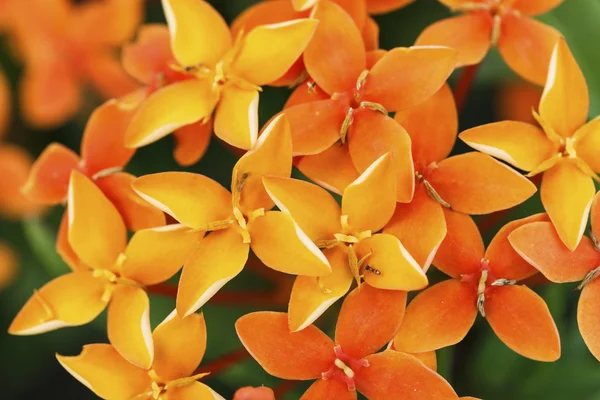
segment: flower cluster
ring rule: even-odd
[[[458,399],[454,390],[436,370],[435,350],[460,343],[480,314],[504,344],[523,357],[546,362],[558,360],[561,350],[559,334],[545,301],[526,284],[537,273],[556,283],[581,281],[582,292],[577,317],[581,333],[591,352],[600,360],[600,230],[600,201],[593,186],[600,168],[600,118],[587,122],[589,101],[585,80],[561,33],[531,18],[558,5],[561,0],[439,0],[461,15],[435,23],[423,31],[413,47],[378,50],[378,26],[369,15],[388,12],[409,3],[405,0],[271,0],[257,3],[238,16],[231,26],[204,0],[161,0],[167,24],[141,25],[136,40],[122,46],[122,68],[113,65],[107,51],[129,39],[139,16],[139,1],[92,2],[76,11],[56,6],[42,24],[9,26],[27,61],[22,107],[35,124],[52,124],[72,114],[78,105],[78,84],[87,79],[111,99],[93,111],[84,132],[79,155],[59,143],[49,145],[33,165],[21,193],[34,204],[67,206],[58,234],[57,251],[73,270],[36,290],[9,326],[10,334],[30,335],[91,322],[107,307],[108,344],[88,344],[78,356],[56,356],[64,369],[104,399],[221,399],[220,395],[199,381],[211,371],[198,367],[206,348],[207,327],[200,309],[249,264],[251,254],[272,271],[295,276],[286,313],[260,310],[241,317],[234,325],[242,345],[267,373],[284,380],[315,380],[301,399],[357,399],[357,391],[370,399]],[[531,122],[502,121],[458,132],[457,98],[446,81],[457,67],[478,65],[494,45],[511,69],[526,80],[545,87]],[[242,154],[232,170],[230,191],[207,176],[188,172],[160,172],[139,177],[123,172],[136,150],[173,133],[176,140],[174,158],[182,167],[194,164],[204,155],[213,132],[220,141]],[[486,215],[518,206],[538,191],[529,177],[542,176],[540,193],[545,212],[508,222],[486,247],[472,215]],[[152,331],[149,296],[180,271],[175,310]],[[295,88],[282,109],[259,131],[258,107],[263,85]],[[313,324],[341,298],[333,340]],[[234,399],[274,400],[271,389],[242,387]],[[37,46],[57,46],[50,63],[30,58],[40,53]],[[432,265],[450,278],[430,285],[427,272]],[[451,156],[457,137],[476,151]],[[17,18],[22,1],[5,3]],[[591,208],[591,237],[584,236]],[[292,178],[294,167],[308,179]],[[41,43],[30,33],[32,28],[45,40]],[[122,70],[131,76],[120,80]]]

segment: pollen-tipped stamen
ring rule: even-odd
[[[582,290],[587,284],[593,280],[599,275],[600,275],[600,266],[599,266],[588,273],[577,287],[578,290]]]

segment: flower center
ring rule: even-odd
[[[201,373],[187,377],[172,380],[166,383],[160,378],[154,370],[148,370],[148,376],[152,379],[151,388],[151,392],[143,393],[133,398],[132,400],[153,398],[152,399],[158,400],[162,399],[162,394],[173,388],[185,386],[191,384],[210,374],[208,373]]]
[[[440,196],[431,184],[425,177],[425,175],[418,171],[415,171],[415,179],[417,184],[423,184],[429,196],[434,200],[443,206],[450,209],[452,208],[451,205]],[[437,163],[434,162],[427,166],[425,170],[427,175],[433,170],[438,168]]]
[[[489,260],[482,258],[480,262],[480,274],[471,274],[461,275],[461,281],[466,282],[471,282],[476,284],[477,298],[477,308],[482,317],[486,318],[485,307],[485,298],[487,290],[492,287],[512,285],[516,284],[516,280],[512,280],[501,278],[496,278],[490,269]]]
[[[326,371],[321,374],[323,380],[335,379],[346,384],[349,391],[356,391],[355,378],[355,373],[359,371],[362,368],[370,366],[366,359],[360,359],[354,358],[344,353],[340,345],[336,345],[334,348],[334,352],[336,357],[331,367]]]

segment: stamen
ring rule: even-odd
[[[600,182],[600,178],[598,176],[585,161],[580,158],[576,157],[578,158],[573,158],[572,160],[575,164],[583,173],[587,175],[593,179],[597,182]]]
[[[424,177],[420,172],[416,171],[415,174],[416,177],[419,182],[423,183],[429,196],[434,200],[443,206],[449,209],[452,209],[451,205],[442,198],[433,187]]]
[[[524,176],[528,177],[532,177],[546,171],[547,170],[555,166],[562,157],[562,153],[558,153],[556,154],[555,154],[550,158],[544,161],[533,170],[529,172],[529,173]]]
[[[113,283],[109,283],[104,286],[104,290],[101,299],[103,302],[107,303],[111,300],[113,292],[117,289],[117,285]]]
[[[314,94],[316,91],[316,82],[314,81],[310,81],[312,82],[307,82],[308,89],[308,93],[310,94]]]
[[[357,80],[356,85],[356,90],[361,90],[362,86],[363,87],[369,72],[369,70],[366,70],[366,69],[362,71]]]
[[[363,101],[360,103],[360,107],[369,109],[375,111],[379,112],[387,116],[388,112],[384,106],[378,103],[367,101]]]
[[[250,243],[251,239],[248,230],[247,224],[245,219],[242,213],[239,209],[238,207],[234,207],[233,211],[236,219],[241,229],[241,234],[243,239],[243,243]]]
[[[468,2],[464,2],[466,3],[462,3],[458,6],[449,8],[454,12],[459,11],[467,12],[478,11],[486,10],[484,11],[489,11],[490,7],[488,4],[484,3]]]
[[[330,240],[324,239],[326,240],[319,240],[315,241],[315,244],[318,248],[323,249],[327,249],[332,248],[339,244],[340,242],[339,240],[335,239]]]
[[[109,176],[119,172],[120,172],[124,171],[122,167],[111,167],[113,168],[108,168],[100,171],[95,174],[92,176],[92,180],[96,180],[100,178]]]
[[[590,232],[589,236],[593,243],[595,249],[600,252],[600,243],[596,237],[593,232]]]
[[[193,383],[210,374],[210,372],[206,372],[208,373],[200,373],[189,377],[179,378],[180,379],[173,380],[166,384],[164,388],[166,390],[173,388],[180,387]]]
[[[494,18],[490,41],[492,46],[496,46],[500,37],[501,33],[501,16],[499,15],[495,15]]]
[[[350,127],[353,122],[353,109],[351,108],[350,107],[343,122],[340,132],[340,140],[342,144],[342,145],[346,143],[347,137],[348,132]]]
[[[309,76],[308,72],[304,70],[298,77],[296,77],[298,78],[288,85],[288,88],[292,89],[298,86],[304,82]],[[313,82],[313,87],[317,85]],[[309,93],[311,93],[310,90],[310,84],[309,87]]]
[[[554,144],[561,146],[564,144],[564,140],[554,129],[551,125],[544,120],[542,118],[533,108],[532,110],[532,114],[538,123],[542,128],[544,132],[550,141],[551,140]]]
[[[223,220],[215,221],[200,227],[191,229],[190,230],[191,233],[208,232],[225,229],[231,226],[235,221],[233,219],[229,219],[227,220]]]
[[[163,390],[164,388],[160,386],[155,382],[152,382],[151,386],[152,388],[152,396],[155,400],[159,398],[159,396]]]
[[[322,277],[316,277],[317,283],[322,293],[328,294],[332,293],[332,290],[325,287],[322,280]]]
[[[514,285],[518,282],[516,280],[512,280],[501,278],[503,279],[498,279],[493,282],[492,282],[491,286],[503,286]]]
[[[582,290],[588,283],[594,279],[599,275],[600,275],[600,266],[593,270],[588,273],[583,280],[577,287],[578,290]]]
[[[488,276],[488,269],[483,269],[481,275],[480,280],[479,280],[477,292],[478,294],[477,303],[477,307],[482,317],[486,317],[484,306],[485,299],[485,295],[486,283]]]
[[[360,267],[356,252],[353,245],[348,245],[348,257],[349,267],[352,274],[359,287],[361,283],[363,277],[360,273]]]

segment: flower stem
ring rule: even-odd
[[[459,114],[463,111],[468,95],[475,80],[476,75],[480,64],[476,64],[465,67],[459,79],[454,91],[456,104],[457,109]]]

